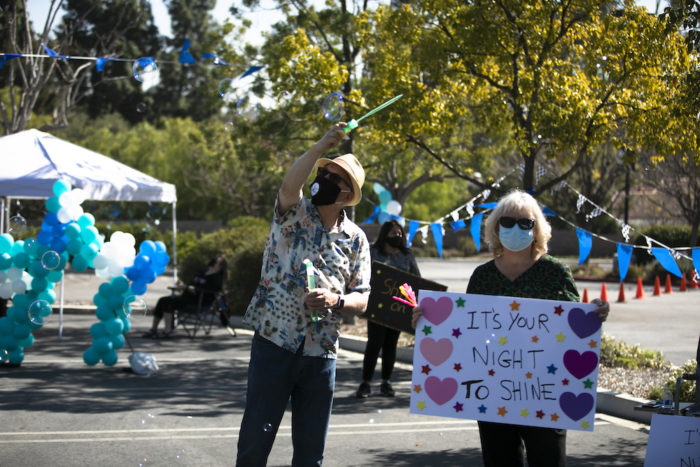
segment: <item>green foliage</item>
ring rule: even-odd
[[[621,340],[619,341],[603,332],[601,340],[600,353],[600,364],[605,366],[614,367],[619,367],[635,369],[642,368],[664,368],[668,366],[668,362],[664,359],[663,355],[660,351],[645,349],[638,345],[630,345]]]
[[[205,265],[209,259],[218,254],[223,254],[228,264],[228,276],[225,287],[229,300],[229,305],[232,312],[236,314],[243,314],[258,284],[262,263],[263,252],[269,229],[269,222],[259,218],[247,217],[239,217],[231,221],[225,229],[203,235],[197,242],[184,248],[180,257],[181,273],[180,277],[185,282],[191,280],[195,273]]]
[[[646,397],[651,400],[660,400],[664,389],[668,387],[675,396],[676,383],[677,378],[683,374],[695,374],[697,367],[697,361],[693,359],[684,363],[681,367],[673,369],[668,379],[663,386],[651,389]],[[681,381],[679,398],[680,402],[695,402],[696,400],[695,396],[697,381],[685,380]]]

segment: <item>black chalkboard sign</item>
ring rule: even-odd
[[[371,290],[368,301],[367,311],[361,316],[390,328],[414,334],[414,330],[411,325],[412,317],[412,308],[408,305],[395,300],[391,296],[403,297],[398,287],[405,283],[409,284],[417,295],[420,289],[440,291],[446,291],[447,287],[443,285],[420,277],[377,261],[372,261]]]

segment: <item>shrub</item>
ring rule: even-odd
[[[632,240],[632,244],[646,246],[647,244],[644,236],[649,237],[669,247],[683,247],[689,245],[690,233],[690,226],[655,225],[640,230],[641,234],[637,234]],[[647,264],[655,260],[654,256],[650,254],[648,250],[635,248],[634,253],[635,263],[641,265]],[[660,245],[652,245],[656,247]]]
[[[620,367],[633,369],[644,368],[651,368],[655,369],[667,367],[669,363],[663,358],[663,354],[660,351],[645,349],[638,345],[630,345],[622,341],[619,341],[603,332],[601,339],[600,356],[600,364],[610,367]]]
[[[697,366],[697,361],[693,360],[689,360],[680,367],[672,370],[671,374],[664,386],[651,389],[646,397],[651,400],[660,400],[664,389],[667,387],[671,390],[672,394],[675,394],[676,382],[677,378],[683,374],[695,374]],[[680,388],[680,402],[695,402],[696,381],[682,380]]]
[[[243,314],[257,286],[262,265],[262,257],[269,228],[269,222],[262,219],[250,217],[240,217],[232,220],[225,229],[203,235],[197,242],[183,249],[179,262],[181,267],[181,279],[186,283],[192,279],[198,270],[202,268],[208,260],[218,254],[223,254],[228,264],[228,276],[225,286],[231,311],[236,314]]]

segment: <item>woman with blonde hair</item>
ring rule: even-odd
[[[516,189],[501,199],[488,217],[485,224],[485,237],[495,258],[476,268],[468,283],[467,294],[476,294],[579,302],[578,288],[568,267],[547,253],[547,243],[551,237],[551,228],[536,200],[531,195]],[[525,466],[525,456],[529,466],[564,466],[566,462],[566,430],[478,421],[483,459],[486,467],[497,466]],[[609,310],[609,303],[595,298],[592,302],[598,305],[596,312],[602,321],[606,320]],[[414,327],[422,313],[420,308],[415,308],[413,314]]]

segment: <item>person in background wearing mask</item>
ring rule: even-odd
[[[368,242],[364,232],[345,215],[343,207],[357,205],[361,199],[365,173],[355,155],[347,154],[331,159],[321,157],[323,153],[339,144],[344,135],[345,123],[338,123],[298,159],[287,172],[277,196],[273,219],[264,254],[260,281],[243,320],[255,330],[251,347],[245,409],[239,433],[237,466],[265,466],[287,404],[291,397],[292,419],[293,466],[321,465],[333,400],[341,312],[359,314],[365,311],[370,288],[371,262]],[[308,290],[304,260],[309,259],[313,266],[316,288]],[[317,176],[310,186],[311,200],[302,195],[303,184],[314,170]]]
[[[362,376],[363,380],[356,393],[356,398],[367,398],[371,393],[370,382],[373,376],[380,350],[382,355],[382,362],[380,394],[389,397],[395,397],[395,392],[391,385],[390,380],[396,357],[396,352],[400,331],[392,329],[375,322],[367,320],[368,338],[364,355]],[[420,272],[413,254],[407,247],[404,230],[398,222],[392,219],[383,224],[376,240],[370,250],[372,260],[384,263],[415,275],[420,276]]]
[[[502,198],[486,220],[485,236],[495,259],[476,268],[468,283],[466,293],[579,302],[578,288],[568,267],[553,257],[546,254],[548,250],[547,244],[551,236],[551,228],[536,200],[530,195],[522,191],[516,190]],[[529,466],[566,466],[566,430],[478,421],[483,459],[486,467],[525,466],[525,455]],[[591,303],[598,305],[596,312],[601,321],[605,321],[609,312],[609,303],[594,298]],[[413,324],[414,328],[422,312],[418,306],[413,311]]]

